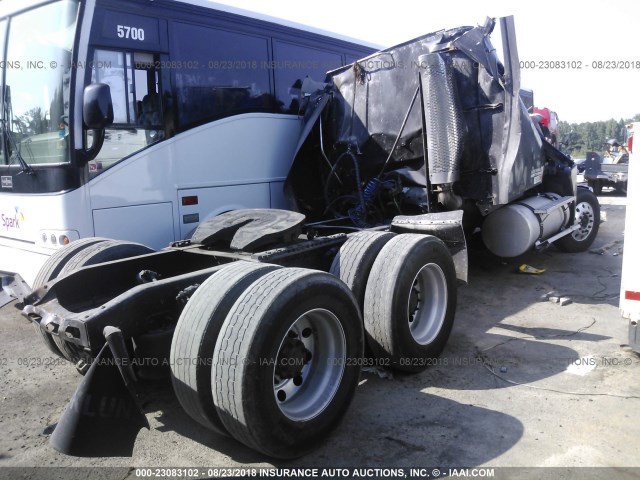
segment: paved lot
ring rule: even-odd
[[[606,218],[591,253],[563,254],[553,248],[505,262],[478,250],[471,252],[470,284],[459,290],[458,312],[451,339],[440,361],[420,374],[381,378],[375,373],[365,373],[346,419],[322,447],[304,458],[276,465],[291,468],[312,466],[321,468],[419,466],[464,467],[640,467],[640,358],[626,349],[627,325],[617,310],[622,258],[625,198],[606,191],[600,198]],[[182,412],[168,384],[150,384],[141,389],[143,407],[152,429],[140,431],[132,458],[78,458],[61,455],[48,446],[47,428],[56,422],[81,378],[71,366],[56,364],[30,325],[11,303],[0,310],[0,467],[67,466],[88,467],[92,470],[65,471],[64,475],[85,478],[90,474],[120,479],[135,474],[128,470],[95,470],[100,466],[129,467],[196,466],[203,467],[268,466],[277,464],[233,441],[204,430]],[[574,301],[566,306],[539,301],[539,296],[552,290]],[[537,276],[515,272],[522,262],[547,271]],[[0,477],[31,472],[0,469]]]

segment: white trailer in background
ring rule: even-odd
[[[628,142],[628,149],[630,154],[629,163],[629,173],[625,227],[624,251],[621,280],[620,307],[623,317],[629,319],[629,343],[634,350],[640,352],[640,332],[637,325],[640,320],[640,276],[639,272],[640,262],[640,250],[637,246],[640,242],[640,224],[638,220],[640,216],[640,168],[638,164],[638,149],[633,147],[633,135],[640,133],[640,122],[634,122],[631,126]]]

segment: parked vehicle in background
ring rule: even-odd
[[[596,194],[600,194],[603,187],[611,187],[620,192],[626,194],[628,182],[629,153],[626,145],[622,145],[615,139],[610,139],[603,143],[603,153],[591,152],[587,152],[587,156],[584,163],[585,167],[584,172],[585,179]]]
[[[576,166],[578,170],[578,173],[583,174],[586,168],[585,162],[586,164],[586,158],[580,158],[578,159],[573,159],[574,163]]]

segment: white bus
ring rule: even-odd
[[[289,169],[302,123],[301,82],[307,77],[322,82],[325,72],[377,51],[378,47],[202,0],[95,0],[19,1],[3,0],[0,5],[0,60],[2,89],[0,115],[0,270],[19,273],[31,285],[44,260],[60,247],[79,238],[96,236],[140,242],[156,249],[188,236],[204,219],[237,208],[284,207],[283,183]],[[86,104],[85,87],[93,83],[108,84],[113,102],[113,123],[90,131],[82,114]]]

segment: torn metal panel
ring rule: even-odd
[[[322,135],[305,125],[305,136],[297,153],[288,181],[292,198],[309,219],[318,220],[329,216],[350,218],[358,226],[362,220],[360,213],[354,220],[349,212],[373,207],[357,202],[373,179],[386,186],[374,192],[374,204],[382,205],[375,212],[368,211],[368,223],[374,224],[397,215],[426,213],[433,204],[436,208],[455,209],[465,202],[475,206],[482,216],[521,197],[541,184],[545,160],[541,139],[519,96],[519,68],[513,17],[500,19],[503,48],[507,57],[503,64],[491,42],[490,36],[496,21],[490,18],[483,26],[463,27],[432,33],[377,53],[329,73],[331,100],[317,104],[324,111],[315,115],[323,121]],[[346,151],[352,152],[358,163],[346,162],[333,170],[336,160]],[[424,188],[424,201],[416,203],[416,191],[407,188]],[[421,102],[411,103],[411,97],[418,87],[422,92]],[[446,199],[458,199],[438,206],[442,191],[447,191]],[[318,144],[322,145],[323,156],[318,154]],[[397,180],[401,183],[396,187],[390,184]],[[329,179],[327,169],[334,171]]]
[[[504,59],[504,74],[503,78],[504,98],[504,111],[501,161],[498,167],[498,175],[494,180],[493,190],[496,197],[496,204],[503,205],[515,200],[534,186],[542,182],[542,173],[544,165],[544,157],[542,151],[542,139],[537,135],[524,105],[520,98],[520,79],[519,60],[515,38],[515,29],[513,17],[500,18]]]
[[[473,28],[468,30],[454,41],[452,46],[462,52],[472,60],[478,64],[483,66],[494,79],[498,80],[500,75],[499,61],[495,53],[495,49],[489,40],[489,36],[493,31],[495,24],[495,19],[487,17],[485,24],[482,28]]]

